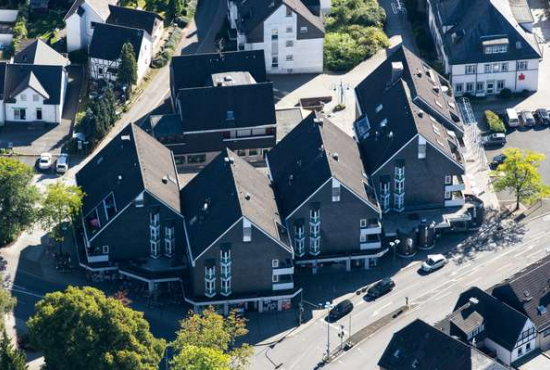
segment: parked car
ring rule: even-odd
[[[346,299],[335,306],[329,311],[328,320],[332,322],[337,320],[343,317],[349,313],[353,310],[353,303],[349,300]]]
[[[505,121],[508,125],[508,126],[512,128],[520,126],[520,123],[518,115],[516,110],[512,108],[508,108],[510,109],[506,109],[505,117]]]
[[[375,299],[384,295],[390,292],[395,286],[395,285],[394,281],[390,278],[384,278],[372,286],[368,289],[366,297],[371,299]]]
[[[534,112],[534,116],[538,124],[545,125],[549,125],[550,123],[550,115],[547,109],[537,109],[535,113]]]
[[[482,142],[484,146],[493,146],[497,145],[504,146],[506,143],[506,138],[505,134],[501,133],[493,133],[482,138]]]
[[[56,165],[56,172],[62,174],[67,172],[69,168],[69,158],[67,153],[63,153],[58,157]]]
[[[428,273],[435,271],[443,267],[448,263],[447,259],[441,254],[437,254],[433,255],[429,255],[427,256],[427,260],[421,265],[422,270]]]
[[[506,160],[506,156],[504,154],[500,154],[494,157],[493,158],[489,166],[491,169],[495,169]]]
[[[51,168],[53,161],[52,155],[49,153],[42,153],[40,156],[40,158],[38,164],[39,169],[43,170],[47,170]]]
[[[532,112],[528,111],[524,111],[520,113],[520,119],[525,127],[532,127],[536,125],[536,122]]]

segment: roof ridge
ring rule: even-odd
[[[138,139],[139,133],[137,136],[136,134],[136,130],[137,126],[133,123],[130,123],[130,128],[132,135],[134,139],[134,146],[138,160],[138,164],[140,169],[139,177],[140,176],[143,189],[149,191],[148,187],[146,183],[145,176],[143,176],[144,167],[142,162],[140,150],[138,142],[141,139]],[[119,134],[122,133],[123,129]]]
[[[226,157],[227,158],[229,159],[229,166],[230,172],[232,179],[232,184],[235,189],[235,195],[237,198],[237,203],[239,207],[239,212],[242,218],[243,216],[244,218],[243,206],[241,201],[241,197],[239,195],[239,188],[237,182],[237,178],[235,175],[235,170],[233,166],[235,166],[235,159],[236,157],[234,152],[232,151],[227,147],[224,150],[225,154],[224,162]]]

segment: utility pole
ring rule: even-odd
[[[327,311],[327,315],[326,319],[327,323],[327,339],[326,350],[325,361],[329,362],[328,361],[330,357],[330,326],[329,311],[334,307],[328,302],[326,302],[324,306],[324,307]]]

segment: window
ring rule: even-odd
[[[38,102],[39,100],[39,95],[35,94],[33,94],[33,100],[34,102]]]
[[[395,178],[400,179],[404,178],[405,174],[405,169],[404,165],[397,165],[399,166],[395,166],[394,172],[395,176]]]
[[[259,153],[257,149],[249,149],[249,157],[254,157],[258,156],[258,152]]]
[[[286,9],[286,17],[292,17],[292,12],[291,8],[287,6]]]
[[[497,90],[501,90],[505,88],[505,80],[498,80],[497,83]]]
[[[278,62],[278,56],[274,55],[276,56],[272,56],[272,68],[278,68],[279,63]]]
[[[484,92],[484,82],[477,82],[476,87],[476,92]]]
[[[144,206],[144,195],[145,194],[141,193],[136,198],[134,202],[135,207],[140,208]]]
[[[272,262],[272,268],[278,268],[279,266],[279,260],[277,259],[273,259]]]
[[[272,277],[272,282],[275,283],[279,282],[279,275],[277,275],[273,274]]]
[[[472,82],[468,82],[470,83],[466,83],[466,92],[473,92],[474,90],[474,83]]]
[[[492,65],[490,64],[485,64],[484,67],[484,72],[487,73],[491,73],[492,71]]]
[[[360,219],[360,228],[366,228],[367,226],[367,219]]]
[[[310,254],[313,255],[318,255],[320,252],[320,237],[312,237],[314,238],[310,238]]]
[[[320,221],[320,210],[318,209],[310,209],[310,223],[319,223]]]
[[[448,185],[452,183],[452,176],[448,175],[446,176],[445,177],[445,184]]]
[[[308,28],[306,27],[301,27],[300,29],[300,33],[303,34],[307,33],[308,32]]]
[[[213,297],[215,294],[215,266],[206,266],[205,269],[205,296],[209,297]]]
[[[463,83],[459,83],[455,84],[455,92],[460,93],[464,92],[463,91],[464,85]]]
[[[380,191],[382,195],[384,195],[389,194],[390,190],[390,185],[389,181],[381,181],[380,184]]]
[[[246,150],[238,150],[237,153],[238,156],[241,157],[245,157],[247,155]]]
[[[102,248],[102,253],[105,254],[109,254],[109,245],[103,245]]]
[[[103,74],[103,68],[98,68],[98,74],[101,75]]]
[[[381,104],[379,104],[376,108],[376,113],[378,113],[383,109],[383,105]]]
[[[42,120],[43,116],[42,118],[42,108],[36,108],[36,119],[38,120]]]
[[[103,200],[103,204],[106,218],[107,221],[114,217],[114,216],[117,212],[116,202],[115,201],[114,195],[115,194],[111,193]]]
[[[508,62],[505,62],[501,64],[501,71],[504,72],[508,72],[509,68],[509,66]]]
[[[14,108],[14,119],[16,120],[20,120],[25,121],[26,119],[26,109],[24,108]]]
[[[165,227],[165,254],[167,257],[171,257],[174,255],[175,247],[175,229],[173,225]]]
[[[518,353],[518,357],[523,355],[523,349],[524,348],[520,347],[517,352]]]
[[[394,201],[395,210],[399,212],[404,210],[404,194],[399,194],[401,195],[396,195]]]
[[[294,45],[294,44],[293,40],[287,40],[286,43],[286,47],[293,47]]]
[[[274,40],[278,40],[278,29],[272,29],[271,35],[271,39]]]
[[[507,45],[492,45],[494,46],[489,46],[485,47],[485,54],[489,54],[506,53],[507,51]]]
[[[234,113],[234,111],[233,110],[229,110],[227,111],[226,112],[226,120],[235,120]]]
[[[288,54],[287,56],[286,54],[286,61],[293,61],[293,56],[292,54]]]
[[[292,33],[293,31],[293,27],[290,27],[290,26],[286,28],[286,33]]]
[[[252,230],[251,223],[249,220],[245,219],[243,219],[243,242],[251,242],[252,238]]]
[[[526,61],[518,61],[517,64],[517,69],[518,71],[522,71],[527,70],[528,64],[528,62]]]
[[[221,294],[225,296],[227,296],[231,294],[231,278],[229,275],[229,277],[221,279]]]
[[[150,251],[151,257],[156,258],[158,258],[159,254],[159,241],[151,240],[150,243]]]
[[[501,64],[499,63],[494,63],[492,69],[493,73],[497,73],[501,71],[500,70]]]
[[[26,101],[27,99],[27,98],[26,94],[21,94],[20,97],[21,101]]]
[[[333,179],[332,182],[332,201],[334,202],[338,202],[340,201],[341,191],[341,186],[339,182],[337,180]]]
[[[203,163],[206,161],[206,156],[205,154],[202,154],[198,155],[191,155],[187,156],[187,160],[188,164],[192,164]]]
[[[159,226],[160,222],[160,216],[159,212],[151,212],[150,215],[150,222],[151,226]]]
[[[531,343],[527,343],[526,346],[526,352],[532,351],[531,350]]]
[[[478,67],[474,64],[475,65],[466,65],[465,69],[465,73],[468,74],[476,74],[477,68]]]
[[[298,256],[303,256],[305,252],[304,251],[305,238],[304,231],[304,226],[302,225],[296,225],[295,228],[295,251]]]

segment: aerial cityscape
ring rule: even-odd
[[[550,370],[550,131],[550,2],[546,0],[0,0],[0,370],[352,370]]]

